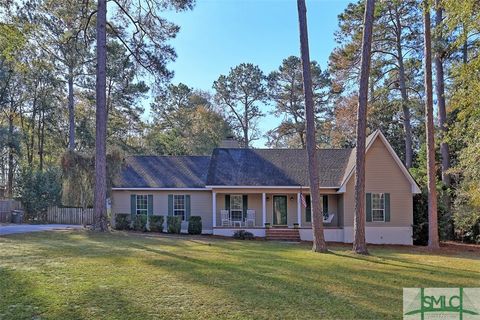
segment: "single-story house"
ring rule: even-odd
[[[297,233],[302,240],[312,240],[309,181],[306,149],[253,149],[228,146],[214,149],[212,156],[130,156],[125,159],[125,165],[114,181],[111,198],[113,215],[121,213],[135,214],[174,215],[183,217],[182,230],[186,232],[189,215],[202,216],[203,233],[230,237],[238,229],[248,230],[258,237],[268,237],[269,232],[280,229]],[[377,130],[367,138],[366,160],[366,238],[368,243],[393,244],[412,244],[413,194],[421,192],[419,187],[381,132]],[[317,191],[321,196],[326,240],[349,243],[353,241],[355,160],[355,148],[339,149],[318,149],[319,161],[320,187]]]

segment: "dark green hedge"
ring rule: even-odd
[[[167,229],[168,233],[174,233],[179,234],[181,231],[181,227],[182,217],[180,216],[168,216],[167,219]]]
[[[250,232],[243,230],[239,230],[234,233],[233,238],[238,239],[245,240],[249,240],[254,239],[254,235]]]
[[[115,217],[115,229],[118,230],[128,230],[130,227],[130,214],[116,214]]]
[[[156,215],[152,215],[154,216],[150,216],[150,231],[155,232],[163,232],[163,230],[164,216]]]
[[[134,219],[132,229],[136,231],[146,231],[147,214],[137,214]]]
[[[201,234],[202,232],[202,224],[201,217],[199,216],[190,216],[188,223],[188,233],[191,234]]]

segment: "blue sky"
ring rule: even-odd
[[[171,41],[178,55],[177,60],[169,66],[176,73],[172,83],[184,83],[191,87],[212,91],[212,83],[222,74],[227,74],[231,68],[243,62],[255,63],[267,74],[278,67],[283,59],[291,55],[299,55],[298,13],[295,0],[198,0],[194,11],[178,13],[168,13],[165,18],[178,24],[181,28],[177,38]],[[338,0],[307,0],[307,8],[310,50],[311,59],[319,62],[324,70],[327,66],[328,57],[335,45],[334,32],[337,28],[337,17],[350,1]],[[277,125],[280,120],[270,115],[260,121],[260,128],[263,134]],[[266,140],[264,138],[254,143],[255,147],[263,147]],[[264,112],[268,113],[273,107],[264,106]]]

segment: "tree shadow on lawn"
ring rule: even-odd
[[[47,308],[47,301],[35,294],[37,286],[19,273],[14,270],[10,270],[4,267],[0,267],[0,319],[38,319]]]
[[[444,265],[427,264],[416,262],[413,259],[397,257],[394,255],[403,253],[412,255],[420,259],[426,252],[431,257],[435,258],[450,259],[464,259],[479,260],[480,258],[471,254],[470,258],[463,255],[459,255],[455,256],[451,254],[443,255],[436,253],[417,251],[413,248],[401,248],[393,247],[392,249],[386,248],[379,249],[373,248],[370,256],[363,256],[352,253],[349,246],[341,245],[336,245],[328,253],[338,257],[346,259],[345,263],[352,263],[347,261],[353,259],[369,263],[378,264],[393,267],[399,270],[404,269],[409,269],[413,272],[419,272],[427,274],[440,274],[446,277],[462,277],[466,279],[480,277],[480,272],[476,272],[471,270],[451,267]],[[310,260],[320,258],[321,260],[322,255],[311,252],[307,246],[293,246],[283,244],[283,248],[278,244],[270,247],[263,244],[260,256],[258,248],[250,248],[253,250],[240,250],[231,254],[247,259],[253,260],[264,261],[265,257],[287,261],[291,263],[296,263],[300,260]],[[283,253],[293,253],[299,258],[285,257]],[[303,263],[298,265],[299,268],[305,269],[306,265]]]
[[[127,296],[125,289],[102,285],[98,285],[76,294],[72,298],[67,296],[61,308],[57,308],[54,312],[49,314],[49,319],[103,319],[158,319],[158,316],[152,312],[150,308],[155,302],[147,296],[142,299],[138,297]],[[135,288],[128,288],[134,291]]]
[[[160,251],[146,247],[145,250],[162,255],[162,259],[149,259],[145,262],[181,277],[183,282],[202,287],[231,307],[227,310],[221,308],[217,310],[222,316],[237,312],[245,317],[266,318],[310,318],[315,317],[340,318],[381,318],[392,316],[391,309],[386,308],[379,302],[383,296],[382,291],[389,289],[381,284],[376,285],[380,289],[368,294],[375,297],[375,303],[370,304],[366,301],[359,300],[366,292],[358,289],[358,283],[352,283],[343,289],[356,290],[354,296],[333,290],[316,279],[312,279],[303,275],[303,270],[292,268],[285,270],[285,263],[269,259],[268,265],[263,264],[253,265],[234,262],[228,262],[221,260],[209,261],[182,255],[168,251]],[[329,285],[347,284],[344,278],[339,281],[329,281]],[[275,273],[275,265],[280,265],[279,273]],[[192,297],[192,300],[202,300],[202,297]],[[262,272],[267,268],[269,273]],[[316,270],[316,274],[322,271]],[[197,301],[201,304],[206,302]]]
[[[204,251],[210,253],[214,249],[219,253],[226,256],[239,257],[250,262],[255,261],[260,263],[270,259],[274,259],[278,262],[283,262],[296,263],[300,260],[309,261],[323,256],[310,251],[307,245],[295,245],[271,242],[256,242],[228,240],[222,240],[219,242],[194,242],[197,244],[204,246],[205,250],[201,250],[198,245],[194,248],[185,244],[185,242],[174,242],[166,246],[162,243],[163,247],[167,248],[170,247],[174,249],[185,248],[192,249],[196,252]],[[399,269],[411,269],[412,271],[431,274],[438,273],[440,268],[442,274],[447,276],[462,277],[468,278],[473,277],[479,277],[480,273],[470,270],[449,267],[444,265],[440,265],[425,264],[413,261],[413,259],[394,257],[397,251],[391,252],[394,248],[388,251],[382,250],[378,251],[374,249],[371,256],[361,256],[351,253],[349,247],[345,246],[339,246],[330,251],[332,255],[349,260],[354,259],[368,263],[378,264],[393,267]],[[422,256],[425,252],[418,252],[402,248],[399,253],[406,253],[415,256]],[[439,255],[438,254],[429,256],[446,259],[451,258],[469,259],[464,256]],[[140,249],[149,250],[144,244],[133,243]],[[303,269],[307,266],[303,263],[297,266]],[[157,253],[163,253],[155,250],[150,251]],[[476,256],[471,259],[478,260]]]
[[[45,291],[45,288],[38,287],[34,282],[28,280],[19,273],[0,267],[0,319],[7,319],[11,320],[20,319],[100,319],[158,319],[158,317],[140,306],[139,303],[133,304],[131,297],[126,296],[121,290],[114,288],[105,288],[99,287],[93,288],[80,292],[74,292],[70,295],[55,296],[51,291]],[[146,302],[156,303],[147,297]]]
[[[350,252],[331,251],[332,254],[349,259],[353,259],[365,262],[395,267],[397,268],[410,269],[420,272],[424,272],[432,274],[436,274],[440,273],[446,276],[450,276],[470,278],[479,277],[480,281],[480,273],[469,270],[454,268],[444,265],[435,265],[416,262],[412,261],[411,259],[394,257],[390,254],[375,254],[367,256],[357,255]],[[452,257],[450,256],[435,255],[434,257],[440,257],[446,259]],[[422,256],[422,254],[414,252],[408,253],[417,256]]]
[[[37,234],[20,238],[21,242],[37,250],[37,254],[54,260],[58,256],[90,258],[105,258],[115,265],[123,259],[134,258],[154,268],[145,270],[150,274],[138,276],[139,281],[147,281],[152,277],[165,276],[155,271],[156,267],[167,272],[168,277],[179,280],[178,288],[190,285],[194,287],[188,297],[191,301],[194,312],[203,308],[208,316],[247,318],[309,318],[313,317],[332,318],[381,318],[398,316],[401,311],[402,287],[441,287],[472,283],[480,275],[474,272],[423,264],[393,257],[391,253],[373,250],[374,255],[367,257],[359,256],[342,251],[342,247],[326,255],[312,253],[307,246],[268,242],[191,239],[187,237],[144,237],[123,233],[107,235],[85,232],[69,232],[44,237]],[[132,301],[132,296],[126,296],[124,292],[132,292],[130,287],[125,288],[111,287],[103,288],[97,287],[68,298],[68,304],[59,308],[58,317],[64,312],[73,317],[77,314],[88,317],[98,311],[121,318],[131,310],[144,318],[152,317],[151,311],[138,305],[138,301]],[[33,286],[27,282],[19,294],[38,307],[45,308],[45,303],[31,290],[22,290]],[[102,306],[88,300],[90,295],[98,296],[100,300],[111,305]],[[157,292],[148,288],[142,291],[160,300],[165,299]],[[102,300],[102,295],[118,295],[118,302]],[[186,318],[193,316],[182,308],[179,314]],[[78,311],[71,307],[76,304],[87,309]],[[7,287],[15,292],[14,286]],[[129,282],[118,285],[128,286]],[[384,266],[392,270],[383,270]],[[178,314],[167,314],[174,317]],[[18,255],[10,259],[18,259]]]
[[[138,253],[135,248],[130,246],[137,241],[129,237],[125,237],[119,238],[118,236],[111,238],[107,236],[92,236],[85,232],[77,232],[73,233],[58,233],[54,235],[50,234],[38,234],[24,235],[10,239],[6,242],[0,240],[0,265],[32,273],[45,272],[47,269],[55,271],[57,267],[62,274],[72,272],[62,269],[71,266],[82,266],[87,265],[92,262],[103,269],[110,265],[115,266],[128,266],[134,264],[134,260]],[[148,245],[153,245],[157,242],[150,242],[143,240],[138,243],[148,243]],[[86,268],[85,272],[89,272]]]
[[[225,259],[211,261],[167,250],[160,250],[144,246],[138,248],[161,255],[162,259],[149,260],[144,261],[157,267],[164,268],[181,275],[187,282],[192,281],[201,285],[223,290],[225,295],[232,296],[233,301],[244,301],[245,305],[258,304],[258,295],[238,294],[250,288],[265,293],[271,300],[272,296],[279,296],[281,301],[287,301],[291,304],[295,302],[291,295],[299,294],[293,288],[304,290],[324,300],[343,305],[344,312],[353,311],[352,316],[360,312],[369,318],[372,311],[378,316],[391,315],[392,310],[385,307],[384,296],[388,297],[397,310],[401,311],[402,288],[425,286],[434,287],[457,286],[461,284],[472,284],[472,277],[478,277],[477,273],[461,270],[457,273],[443,270],[435,266],[414,267],[385,261],[390,258],[380,257],[359,257],[332,251],[332,256],[340,260],[322,266],[322,255],[313,254],[306,259],[319,259],[319,264],[314,266],[277,254],[269,254],[265,257],[263,252],[245,254],[244,251],[225,252]],[[305,313],[305,303],[285,307],[289,309],[301,308]],[[375,268],[375,264],[395,268],[391,270]],[[236,256],[242,258],[238,261],[229,261],[228,256]],[[326,290],[324,288],[338,286],[340,290]],[[311,302],[321,308],[320,300]],[[272,302],[264,299],[263,303],[271,306]],[[324,281],[320,287],[311,284]],[[362,302],[364,306],[359,312],[359,306]],[[328,269],[328,265],[334,265],[334,269]],[[368,300],[358,298],[368,296]],[[373,268],[369,269],[369,264],[373,264]],[[168,262],[164,256],[171,258]],[[313,312],[311,316],[319,316]],[[289,248],[285,251],[293,250]]]

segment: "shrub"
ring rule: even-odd
[[[147,215],[145,214],[137,214],[134,219],[132,227],[133,230],[138,231],[146,231]]]
[[[188,226],[188,233],[191,234],[201,234],[202,232],[202,224],[201,217],[199,216],[191,216],[189,217]]]
[[[168,216],[167,219],[167,231],[170,233],[174,233],[179,234],[181,231],[181,224],[182,218],[179,216]]]
[[[426,190],[424,189],[421,194],[415,194],[413,202],[413,241],[414,245],[428,245],[428,195]],[[438,229],[440,240],[451,239],[451,235],[450,225],[452,224],[450,215],[443,204],[439,200],[438,207]],[[440,190],[438,194],[442,194]]]
[[[243,230],[239,230],[235,232],[233,236],[236,239],[245,240],[249,240],[254,239],[254,235],[250,232]]]
[[[115,229],[120,230],[125,230],[129,229],[130,223],[130,214],[116,214],[115,217]]]
[[[150,216],[150,231],[155,232],[163,232],[163,229],[164,217],[160,215],[154,215]]]
[[[62,187],[61,182],[61,172],[55,167],[48,167],[45,171],[33,170],[30,168],[26,169],[21,172],[18,180],[17,189],[21,203],[27,215],[27,220],[46,220],[46,216],[47,208],[51,206],[55,206],[60,204]]]
[[[465,182],[461,182],[455,193],[456,196],[453,207],[454,214],[453,215],[456,237],[463,242],[480,243],[480,209],[479,211],[480,201],[477,205],[471,195],[474,191],[472,190],[473,186]]]
[[[418,194],[414,196],[413,207],[413,243],[416,245],[427,245],[428,241],[428,215],[427,211],[428,205],[427,196],[424,194]]]

